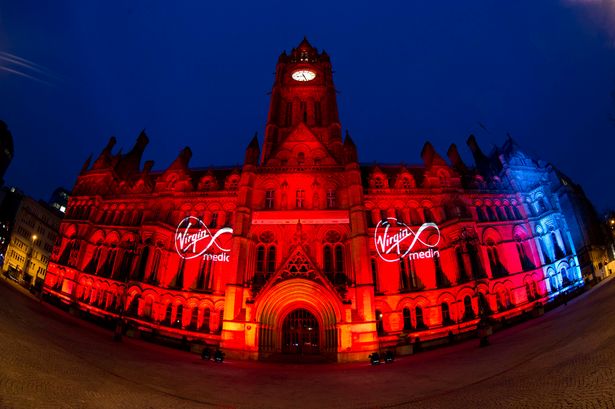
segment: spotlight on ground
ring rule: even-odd
[[[371,354],[370,353],[369,357],[371,365],[379,365],[380,363],[380,356],[378,352],[375,352]]]
[[[215,362],[220,363],[221,363],[224,361],[224,357],[225,355],[221,350],[217,349],[214,354],[214,358]]]

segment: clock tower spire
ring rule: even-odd
[[[290,53],[283,52],[278,59],[272,93],[262,153],[261,164],[266,165],[288,137],[299,128],[305,128],[315,136],[329,153],[340,164],[342,160],[342,140],[336,98],[336,94],[333,82],[330,58],[325,51],[319,52],[304,38],[298,46],[292,49]]]

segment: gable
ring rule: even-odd
[[[308,127],[304,124],[300,122],[277,147],[267,162],[267,165],[280,166],[305,166],[336,165],[337,161],[328,149]]]

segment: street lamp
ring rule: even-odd
[[[37,235],[32,235],[31,238],[31,245],[28,253],[27,256],[26,262],[24,264],[23,274],[25,279],[26,274],[27,275],[31,265],[31,261],[34,248],[34,244],[37,239]]]

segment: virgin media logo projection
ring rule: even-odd
[[[434,249],[439,243],[441,238],[441,234],[438,226],[434,223],[424,223],[415,231],[402,222],[394,218],[390,217],[385,220],[380,221],[375,228],[374,236],[374,240],[377,252],[382,259],[387,262],[396,262],[405,257],[409,257],[412,259],[419,259],[439,257],[439,251]],[[413,251],[417,245],[427,249],[419,251]]]
[[[175,237],[175,247],[179,256],[185,259],[191,259],[201,257],[214,261],[228,262],[230,258],[229,255],[231,244],[233,229],[229,227],[220,228],[215,234],[212,234],[206,225],[201,219],[191,216],[183,219],[179,224],[176,230]]]

